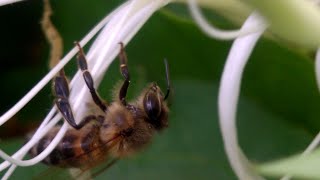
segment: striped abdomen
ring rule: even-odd
[[[84,128],[80,130],[76,130],[72,129],[68,130],[63,138],[56,148],[42,161],[46,164],[58,166],[63,167],[86,167],[95,165],[106,158],[107,148],[104,147],[100,139],[99,133],[99,129],[92,127],[88,128],[84,127]],[[55,136],[59,129],[60,128],[55,128],[44,137],[30,150],[29,154],[34,157],[42,152],[50,143]]]

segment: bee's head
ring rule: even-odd
[[[168,126],[168,110],[165,100],[164,102],[164,97],[162,92],[160,88],[158,87],[156,83],[152,83],[145,95],[143,101],[143,107],[148,117],[147,119],[150,124],[158,130],[160,130]]]
[[[168,64],[166,60],[165,61],[166,72],[167,90],[166,95],[163,94],[160,88],[156,83],[152,83],[147,90],[143,99],[143,107],[148,117],[148,122],[154,126],[157,130],[161,130],[166,127],[168,126],[168,109],[167,105],[165,101],[168,97],[170,92],[170,84],[169,75]]]

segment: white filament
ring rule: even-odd
[[[22,1],[24,0],[0,0],[0,6],[1,6],[14,3],[17,2]]]
[[[239,146],[237,138],[236,121],[236,116],[238,100],[239,97],[241,80],[244,68],[253,49],[257,41],[260,37],[264,31],[262,30],[259,32],[255,33],[242,37],[236,39],[233,44],[230,51],[223,71],[219,92],[218,101],[219,117],[220,127],[222,134],[225,150],[232,168],[240,180],[252,180],[263,179],[251,169],[250,163],[249,161],[242,152]],[[264,20],[256,13],[253,13],[246,21],[243,25],[241,29],[245,29],[248,27],[257,26],[263,24]],[[263,26],[262,29],[266,29],[266,26]]]
[[[188,0],[188,3],[189,9],[194,20],[203,32],[209,36],[216,39],[223,40],[230,40],[256,32],[264,31],[263,30],[261,24],[259,24],[251,26],[251,25],[244,28],[243,27],[239,30],[222,30],[216,27],[215,27],[208,22],[202,14],[201,11],[196,2],[196,0]],[[263,24],[265,23],[264,21]]]

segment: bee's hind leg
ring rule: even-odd
[[[59,73],[54,79],[53,86],[53,90],[56,97],[55,99],[55,103],[58,109],[61,113],[65,120],[73,127],[77,129],[79,129],[75,121],[70,104],[68,99],[69,97],[69,88],[68,84],[67,79],[64,73],[64,72],[63,68]]]
[[[74,117],[69,100],[69,88],[67,80],[63,70],[61,70],[58,75],[54,78],[53,90],[56,97],[55,102],[56,105],[58,109],[64,118],[72,127],[76,129],[80,129],[89,122],[93,120],[97,121],[99,122],[101,118],[97,117],[93,115],[86,116],[79,124],[76,123]]]

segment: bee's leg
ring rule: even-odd
[[[123,105],[126,105],[127,103],[125,97],[126,99],[127,90],[129,86],[130,82],[130,78],[129,71],[127,65],[127,57],[125,52],[123,43],[121,42],[119,43],[121,47],[119,55],[120,63],[120,71],[122,75],[125,79],[125,80],[120,90],[119,97],[119,98]]]
[[[93,116],[88,116],[83,119],[79,124],[76,124],[69,100],[68,101],[69,95],[69,89],[67,80],[63,70],[61,70],[59,74],[54,78],[54,81],[53,88],[55,96],[56,96],[55,103],[58,109],[64,118],[72,127],[76,129],[80,129],[90,121],[95,120],[99,122],[103,119],[99,115],[98,117],[91,115]]]
[[[165,68],[166,74],[167,91],[165,96],[164,99],[164,100],[168,100],[167,99],[169,96],[171,88],[170,80],[169,73],[169,67],[168,63],[166,59],[164,59]]]
[[[105,102],[101,99],[97,93],[96,89],[94,87],[94,82],[90,73],[88,70],[87,61],[85,57],[84,53],[79,43],[77,42],[74,43],[79,47],[79,52],[77,58],[78,65],[81,70],[83,74],[83,77],[88,88],[90,92],[94,102],[102,111],[106,112],[107,108],[107,106]]]
[[[56,105],[58,109],[61,113],[65,120],[73,127],[77,129],[78,129],[72,111],[68,98],[69,98],[69,88],[67,80],[63,70],[61,70],[59,74],[54,79],[53,90],[56,97],[55,102]]]

